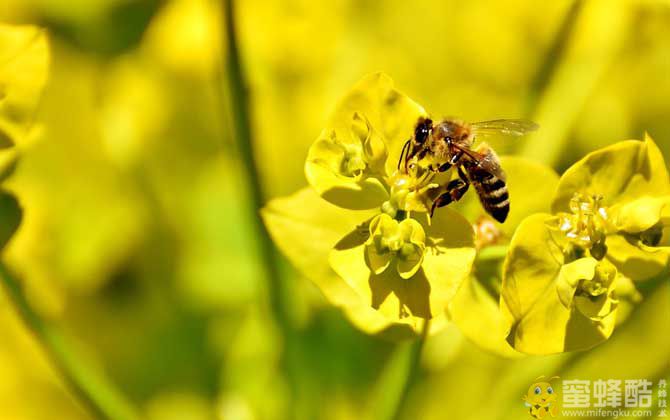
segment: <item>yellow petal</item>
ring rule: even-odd
[[[670,183],[666,166],[660,151],[652,139],[647,135],[644,141],[633,140],[623,141],[591,153],[569,168],[560,179],[556,197],[552,205],[553,212],[569,212],[569,206],[570,200],[577,191],[588,195],[603,195],[603,204],[607,207],[618,204],[622,204],[646,196],[653,196],[670,195]]]
[[[656,224],[661,220],[663,212],[670,207],[670,195],[665,196],[645,196],[612,208],[610,212],[613,218],[614,227],[619,230],[632,233],[638,233],[647,230]]]
[[[324,132],[320,138],[310,148],[305,166],[305,174],[310,185],[326,200],[341,207],[355,210],[368,209],[379,207],[388,198],[388,194],[382,182],[376,178],[369,178],[365,172],[365,163],[363,159],[362,145],[347,144],[336,138],[333,132],[328,133]],[[347,147],[351,150],[356,148],[360,149],[357,163],[353,166],[347,159],[352,156],[347,156]],[[354,172],[352,166],[358,167],[359,172]]]
[[[617,268],[623,275],[635,281],[648,279],[660,274],[663,270],[667,269],[670,257],[670,247],[651,247],[645,246],[640,243],[638,238],[628,235],[612,235],[607,237],[606,243],[607,247],[607,257]]]
[[[596,267],[598,261],[590,257],[585,258],[581,258],[568,264],[562,265],[558,274],[557,282],[556,286],[559,298],[562,304],[567,308],[571,307],[577,286],[581,280],[591,280],[594,276]]]

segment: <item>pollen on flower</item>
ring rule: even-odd
[[[602,205],[603,197],[598,195],[587,195],[580,193],[574,193],[569,205],[571,213],[559,213],[556,217],[549,220],[547,224],[552,231],[558,232],[562,243],[564,254],[576,257],[583,256],[587,250],[595,258],[601,260],[607,252],[606,237],[612,230],[608,215],[607,209]]]
[[[433,182],[435,177],[435,173],[427,169],[416,166],[412,166],[408,172],[400,171],[395,171],[388,179],[388,183],[391,187],[389,203],[394,209],[409,212],[413,211],[418,212],[428,212],[432,202],[438,194],[439,183]]]

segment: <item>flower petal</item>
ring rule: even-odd
[[[383,253],[379,253],[375,244],[368,244],[365,248],[365,253],[366,263],[369,269],[376,274],[379,274],[386,270],[390,264],[393,258],[393,254],[390,252]]]
[[[581,258],[570,263],[561,266],[558,276],[556,286],[560,302],[562,303],[565,308],[570,308],[578,285],[581,280],[590,280],[594,277],[595,271],[598,261],[590,257],[585,258]]]
[[[670,258],[670,247],[651,247],[643,245],[638,238],[633,235],[612,235],[607,237],[606,243],[608,248],[607,253],[607,257],[617,268],[623,275],[635,281],[648,279],[660,274],[663,270],[667,269]]]
[[[603,204],[608,207],[617,204],[622,204],[646,196],[670,195],[670,181],[662,154],[652,139],[647,134],[644,141],[633,140],[623,141],[591,153],[569,168],[560,179],[556,197],[552,205],[553,212],[569,212],[569,203],[575,192],[580,192],[589,195],[603,195]]]
[[[404,245],[408,248],[412,248],[412,251],[408,253],[409,255],[402,257],[397,257],[397,271],[401,278],[406,279],[410,279],[421,267],[424,256],[424,248],[410,243]]]
[[[324,132],[320,138],[313,144],[309,151],[305,167],[306,176],[311,186],[327,201],[344,208],[358,210],[375,208],[380,206],[387,198],[388,194],[382,182],[376,178],[368,178],[365,172],[365,163],[363,159],[362,145],[357,144],[348,145],[335,136],[333,132]],[[354,149],[357,147],[361,150],[355,167],[359,169],[360,173],[353,172],[354,167],[348,159],[346,148]]]
[[[670,208],[670,195],[657,197],[647,196],[631,201],[625,203],[619,206],[613,206],[610,211],[614,220],[614,226],[619,230],[631,233],[638,233],[646,230],[657,224],[661,219],[664,211]]]

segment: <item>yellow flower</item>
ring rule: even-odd
[[[422,263],[425,247],[425,233],[420,223],[412,219],[406,219],[399,222],[393,219],[388,214],[381,214],[372,219],[369,228],[369,237],[365,244],[365,256],[368,267],[374,274],[381,274],[387,269],[393,260],[395,260],[398,274],[404,279],[409,279],[417,272]]]
[[[466,219],[450,208],[440,209],[431,220],[426,213],[441,184],[434,181],[435,175],[421,168],[413,168],[408,175],[397,171],[397,164],[403,143],[412,135],[417,120],[426,114],[423,108],[395,89],[387,76],[376,74],[365,78],[341,101],[328,125],[310,149],[305,166],[306,178],[314,190],[302,190],[293,196],[271,201],[263,212],[264,220],[276,244],[302,272],[316,283],[333,303],[342,307],[351,320],[364,331],[372,333],[384,331],[389,335],[406,336],[419,332],[429,318],[444,321],[444,310],[470,271],[475,254],[473,229]],[[432,328],[438,328],[444,322],[434,322]]]
[[[515,233],[504,266],[501,308],[507,315],[511,328],[507,339],[519,352],[544,354],[589,348],[610,337],[617,322],[621,322],[617,315],[622,304],[632,305],[642,298],[634,283],[656,276],[667,268],[670,255],[669,226],[670,181],[661,153],[648,135],[644,141],[624,141],[589,154],[566,171],[560,180],[552,208],[553,214],[536,214],[524,220]]]

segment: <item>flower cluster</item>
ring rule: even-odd
[[[309,150],[304,170],[310,186],[290,197],[274,200],[262,211],[266,224],[277,245],[304,275],[314,280],[331,302],[341,307],[352,321],[364,331],[400,337],[417,334],[430,319],[432,331],[452,321],[466,336],[488,350],[508,356],[530,353],[546,354],[587,348],[607,339],[632,306],[642,298],[636,283],[659,275],[669,264],[670,181],[662,157],[653,140],[622,142],[590,154],[559,177],[551,168],[519,157],[501,157],[512,204],[506,224],[499,224],[485,213],[473,191],[461,200],[428,216],[432,203],[455,174],[450,171],[439,174],[420,164],[399,171],[398,161],[403,144],[412,134],[417,121],[427,115],[421,106],[393,88],[391,80],[382,74],[366,77],[340,102],[327,126]]]

